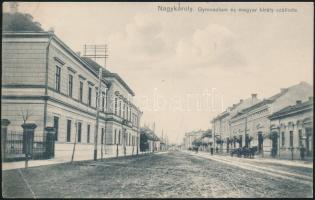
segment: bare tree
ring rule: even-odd
[[[27,124],[26,123],[33,115],[33,114],[32,110],[28,107],[26,108],[20,108],[20,116],[22,117],[23,123],[23,124]]]

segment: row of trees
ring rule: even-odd
[[[5,31],[43,31],[43,30],[40,23],[35,21],[33,21],[33,16],[29,14],[25,13],[15,12],[17,13],[3,13],[3,25],[2,30]]]

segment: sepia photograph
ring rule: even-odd
[[[314,61],[314,2],[87,2],[4,1],[2,5],[1,78],[1,154],[2,198],[146,198],[313,198],[313,176],[314,136],[313,127]]]

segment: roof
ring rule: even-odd
[[[10,37],[14,37],[18,38],[19,37],[30,38],[34,37],[38,38],[42,37],[47,38],[51,37],[53,39],[59,44],[69,53],[79,62],[86,68],[95,76],[98,77],[98,70],[101,66],[97,63],[91,59],[86,57],[81,57],[76,53],[69,47],[59,38],[52,32],[44,31],[21,31],[17,32],[9,31],[5,31],[7,32],[2,32],[3,36],[3,38]],[[103,77],[113,77],[117,79],[127,90],[132,96],[135,96],[135,94],[122,78],[116,73],[113,73],[103,68],[104,72],[103,73]],[[107,85],[108,81],[105,80],[104,81]]]
[[[282,96],[288,92],[291,88],[296,87],[300,85],[309,85],[309,84],[303,81],[298,84],[296,84],[287,88],[284,88],[280,90],[282,91],[266,99],[264,99],[261,101],[247,108],[241,110],[241,112],[240,112],[231,118],[236,118],[236,117],[241,115],[249,111],[264,105],[269,104],[275,101]]]
[[[233,104],[233,106],[230,110],[226,110],[218,115],[212,120],[214,121],[220,119],[222,119],[227,116],[231,115],[231,118],[234,118],[237,114],[238,116],[239,110],[247,108],[253,105],[252,104],[253,99],[252,98],[248,98],[244,100],[237,103],[238,104]],[[262,101],[258,99],[257,99],[254,100],[260,102]]]
[[[12,31],[6,31],[2,33],[3,38],[22,38],[20,37],[27,38],[49,38],[53,39],[67,52],[71,55],[72,55],[74,59],[78,61],[80,63],[87,69],[95,76],[98,77],[98,75],[93,68],[76,53],[69,47],[59,38],[52,32],[42,31],[20,31],[16,32]]]
[[[113,77],[117,79],[126,89],[132,96],[135,96],[135,94],[132,90],[127,84],[117,73],[113,73],[106,69],[105,69],[100,65],[94,61],[90,58],[86,57],[80,57],[85,61],[97,72],[98,72],[99,68],[102,68],[103,72],[102,73],[103,78],[109,77]]]
[[[269,115],[269,119],[275,119],[287,116],[293,114],[305,111],[311,111],[313,108],[313,98],[309,99],[309,100],[302,103],[288,106],[274,113],[270,116]]]

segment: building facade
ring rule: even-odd
[[[204,131],[206,130],[195,130],[197,131],[193,131],[185,133],[185,136],[183,140],[183,145],[184,143],[183,148],[186,150],[191,149],[194,145],[194,141],[199,140],[201,141],[202,140],[202,136],[209,130]],[[209,140],[205,138],[205,142],[206,141],[210,143],[210,142],[214,143],[213,142],[212,140],[213,138],[208,141]]]
[[[12,131],[22,131],[23,117],[28,116],[27,123],[35,123],[37,127],[34,134],[45,137],[45,127],[54,127],[56,131],[55,157],[68,159],[71,155],[73,144],[76,143],[75,159],[92,159],[96,139],[97,145],[98,158],[115,151],[114,144],[118,144],[121,153],[126,149],[127,154],[139,144],[139,123],[142,112],[131,102],[134,93],[118,75],[105,69],[101,77],[101,84],[99,89],[98,65],[89,59],[82,57],[73,51],[54,34],[50,32],[4,32],[2,43],[2,119],[8,119],[11,123],[8,129]],[[99,127],[96,134],[96,124],[97,102],[99,102]]]
[[[257,97],[257,94],[252,94],[250,98],[243,100],[242,98],[237,104],[233,104],[233,106],[229,107],[223,112],[218,115],[211,121],[212,125],[212,127],[215,137],[214,145],[222,152],[226,150],[227,151],[232,148],[235,148],[235,142],[233,139],[233,135],[231,129],[231,119],[241,110],[255,104],[260,101]]]
[[[301,153],[301,148],[304,148],[305,152],[304,153],[305,158],[313,158],[313,97],[309,97],[308,101],[296,101],[296,104],[288,106],[276,112],[269,116],[270,122],[270,129],[272,144],[272,150],[274,157],[289,158],[293,159],[296,158],[302,158]]]
[[[259,152],[271,152],[272,144],[270,137],[270,121],[268,117],[274,113],[280,110],[289,105],[294,104],[298,100],[306,101],[313,94],[313,87],[304,81],[299,84],[283,89],[278,93],[251,106],[240,111],[234,116],[231,119],[231,129],[232,137],[238,138],[238,147],[245,146],[257,146]]]

